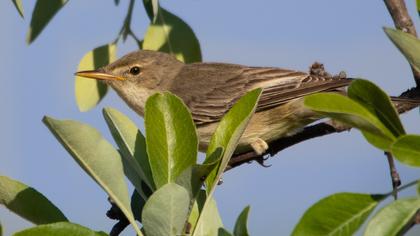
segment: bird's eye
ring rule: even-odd
[[[130,69],[129,73],[133,75],[138,75],[140,72],[140,67],[136,66],[135,66],[131,68]]]

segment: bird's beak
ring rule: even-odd
[[[125,80],[125,78],[109,74],[104,72],[105,71],[98,69],[100,70],[96,70],[80,71],[75,73],[76,77],[77,76],[94,79],[99,80],[121,80],[119,81]]]

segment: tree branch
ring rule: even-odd
[[[417,35],[415,27],[411,18],[408,13],[407,8],[405,4],[405,1],[401,0],[384,0],[384,2],[394,22],[395,27],[398,29],[417,37]],[[420,87],[420,71],[416,71],[413,66],[411,67],[415,81],[418,87],[419,85]]]

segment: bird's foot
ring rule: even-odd
[[[259,138],[258,137],[255,141],[250,144],[253,149],[257,155],[261,155],[265,153],[268,149],[269,146],[268,145],[265,141]]]

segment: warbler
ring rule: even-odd
[[[268,148],[268,143],[279,138],[294,134],[305,126],[321,118],[320,115],[303,106],[303,97],[310,94],[328,91],[340,91],[352,81],[344,75],[334,77],[323,71],[321,64],[313,67],[312,73],[306,73],[292,70],[270,67],[254,67],[223,63],[198,63],[186,64],[178,60],[174,56],[161,52],[140,50],[128,54],[108,65],[96,70],[76,72],[77,76],[101,80],[113,88],[122,99],[139,115],[144,116],[145,101],[152,95],[158,92],[168,91],[180,97],[190,110],[198,131],[199,141],[199,149],[205,152],[211,137],[223,115],[232,107],[237,100],[249,91],[258,88],[262,88],[262,93],[256,109],[256,113],[252,117],[238,144],[237,151],[253,150],[258,154],[263,154]],[[315,71],[320,68],[320,73]]]

